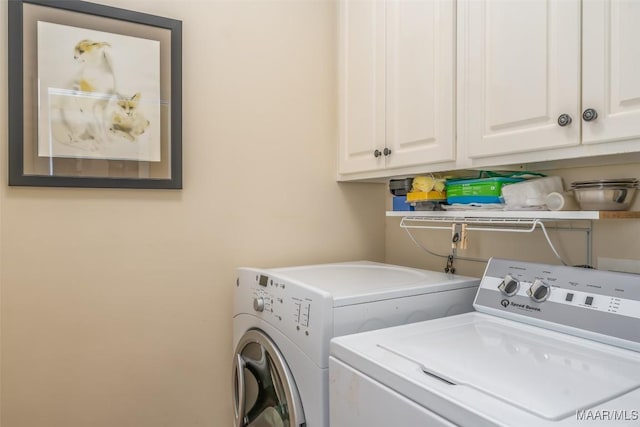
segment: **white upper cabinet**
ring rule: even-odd
[[[344,178],[344,174],[353,174],[357,177],[378,177],[405,172],[407,167],[455,161],[455,4],[453,0],[347,0],[341,2],[339,8],[339,175]]]
[[[625,160],[630,152],[640,156],[640,0],[339,0],[339,121],[338,180],[379,178],[460,169],[528,163],[532,167],[547,162],[562,168],[562,160],[607,156]]]
[[[583,0],[583,20],[584,24],[583,39],[583,96],[582,103],[583,111],[590,109],[596,112],[597,118],[582,124],[582,139],[584,144],[618,141],[640,137],[640,0]]]
[[[384,166],[384,158],[382,154],[386,143],[385,126],[385,4],[383,0],[341,2],[339,18],[339,173],[346,173],[373,170]]]
[[[455,10],[453,1],[413,0],[387,1],[386,71],[386,144],[392,151],[387,160],[387,166],[392,167],[433,163],[455,159],[455,26]]]
[[[580,0],[549,1],[539,0],[470,0],[460,3],[461,73],[463,89],[459,100],[461,112],[460,117],[467,139],[467,156],[472,158],[576,145],[580,143],[579,117],[580,101]],[[579,126],[562,126],[558,124],[559,117],[562,123],[569,118]]]
[[[469,166],[542,161],[640,151],[640,9],[640,0],[460,0],[458,4],[459,64],[459,137]]]

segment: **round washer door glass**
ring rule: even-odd
[[[297,427],[305,423],[300,400],[294,380],[281,354],[270,339],[264,334],[257,330],[249,330],[241,338],[236,349],[233,364],[233,385],[235,417],[235,426],[240,427]]]

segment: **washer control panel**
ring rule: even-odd
[[[474,303],[476,310],[524,322],[564,331],[570,328],[572,333],[594,339],[600,336],[612,337],[617,345],[625,346],[625,342],[631,342],[631,349],[640,346],[640,275],[564,266],[558,266],[492,258],[488,263]]]

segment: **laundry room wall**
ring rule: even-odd
[[[468,233],[468,250],[458,250],[458,256],[485,260],[491,257],[496,257],[554,264],[560,263],[549,247],[542,231],[538,228],[534,233],[481,232],[473,231]],[[609,219],[593,221],[593,263],[595,268],[599,257],[633,260],[640,264],[640,219]],[[441,271],[446,265],[446,259],[429,254],[414,244],[405,230],[400,228],[400,218],[390,216],[386,221],[386,262]],[[640,164],[630,163],[606,166],[575,167],[541,171],[548,175],[556,175],[562,177],[566,190],[572,182],[579,180],[615,178],[640,178]],[[586,236],[585,232],[549,230],[550,239],[565,262],[571,265],[582,265],[586,263]],[[451,253],[451,232],[442,230],[411,230],[412,235],[423,246],[432,252],[442,255]],[[455,261],[456,273],[480,277],[483,273],[486,262]],[[588,226],[586,222],[561,222],[557,226],[578,228]],[[632,210],[640,210],[640,197],[636,196]],[[387,195],[387,209],[390,209],[390,196]]]
[[[384,260],[384,185],[335,183],[336,80],[335,71],[336,4],[332,1],[244,0],[101,0],[104,4],[182,20],[183,24],[183,117],[184,187],[183,191],[7,187],[7,155],[0,164],[1,427],[152,427],[231,426],[231,304],[237,266],[278,266],[358,259]],[[0,0],[0,123],[0,152],[7,153],[7,0]]]

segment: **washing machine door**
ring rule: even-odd
[[[300,398],[292,375],[282,355],[270,338],[259,330],[249,330],[241,338],[236,349],[233,362],[233,383],[235,422],[235,427],[298,427],[305,424]]]

